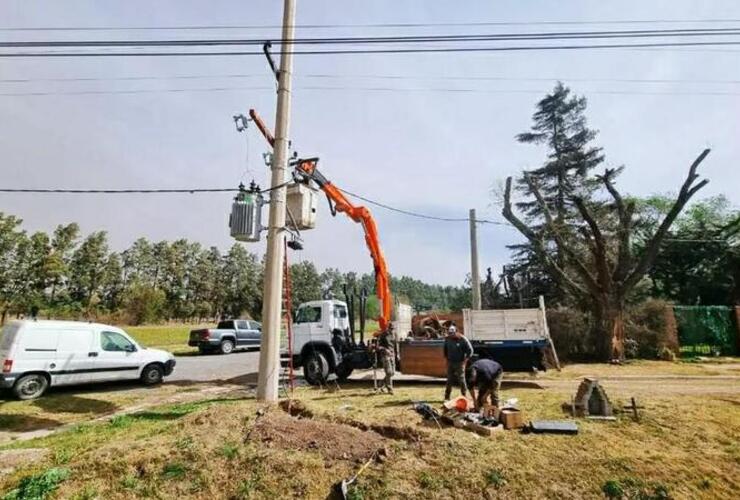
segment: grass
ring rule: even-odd
[[[398,383],[394,395],[372,395],[367,383],[343,383],[340,393],[305,387],[297,388],[294,396],[304,402],[315,418],[412,428],[423,436],[419,442],[387,439],[387,458],[366,468],[350,492],[353,498],[371,499],[382,498],[637,498],[655,500],[669,498],[740,498],[740,420],[737,415],[740,398],[736,380],[678,381],[674,387],[666,383],[608,379],[620,373],[605,365],[576,366],[549,378],[537,379],[531,384],[503,385],[502,398],[518,397],[525,419],[563,419],[561,404],[569,400],[579,382],[572,379],[585,370],[601,378],[612,402],[619,406],[637,392],[645,409],[640,424],[624,415],[615,423],[578,420],[578,436],[528,435],[506,430],[486,439],[461,430],[446,428],[441,430],[420,425],[421,418],[410,410],[413,401],[422,400],[438,406],[443,392],[442,384]],[[78,425],[72,430],[6,447],[50,448],[49,458],[0,479],[0,491],[16,488],[23,478],[42,473],[61,461],[72,474],[58,486],[58,498],[80,497],[94,490],[99,498],[122,499],[136,497],[171,498],[325,498],[334,483],[355,473],[360,464],[341,459],[328,464],[318,450],[285,449],[247,438],[263,406],[253,399],[218,399],[162,406],[104,422]],[[626,374],[684,374],[682,364],[640,364],[623,367]]]
[[[189,337],[189,333],[191,330],[210,326],[204,325],[175,324],[177,325],[161,325],[131,326],[121,327],[142,345],[146,347],[156,348],[166,350],[176,354],[191,353],[197,352],[197,349],[187,345]]]

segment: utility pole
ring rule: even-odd
[[[263,328],[260,353],[257,395],[257,399],[268,402],[276,402],[278,398],[278,387],[280,372],[280,346],[284,247],[281,235],[284,230],[286,207],[286,186],[279,187],[285,182],[289,152],[289,129],[291,96],[292,56],[293,46],[291,42],[294,37],[295,0],[284,0],[284,6],[281,53],[278,81],[274,152],[271,168],[271,186],[263,297],[264,301],[262,313]]]
[[[475,209],[470,209],[469,215],[471,248],[471,277],[472,299],[472,309],[477,310],[481,310],[480,277],[479,270],[477,236],[476,217],[476,213]]]

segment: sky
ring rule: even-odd
[[[588,99],[588,124],[599,131],[597,144],[604,148],[607,166],[627,166],[617,185],[625,194],[644,195],[677,191],[692,160],[707,146],[713,150],[699,171],[711,181],[700,195],[725,194],[735,205],[740,204],[738,120],[740,113],[740,48],[709,48],[473,53],[296,56],[290,137],[301,157],[319,156],[322,173],[341,188],[398,208],[443,217],[466,217],[472,207],[482,219],[501,220],[498,190],[506,177],[540,165],[546,155],[544,148],[516,143],[515,134],[528,130],[536,102],[560,80]],[[253,178],[264,187],[270,179],[261,155],[269,149],[255,128],[237,134],[232,116],[255,108],[272,128],[275,115],[274,81],[262,56],[204,58],[118,58],[0,59],[0,186],[11,188],[159,188],[234,187]],[[297,25],[356,25],[403,23],[541,22],[561,21],[590,22],[727,19],[710,27],[740,26],[740,4],[735,1],[552,1],[297,0]],[[271,26],[267,28],[209,31],[0,31],[2,41],[225,37],[279,39],[282,1],[46,1],[6,0],[0,3],[0,28],[79,27]],[[185,238],[225,249],[232,244],[227,225],[231,194],[89,195],[81,196],[0,194],[0,211],[21,217],[27,230],[51,231],[58,224],[78,221],[84,233],[107,230],[112,249],[122,250],[140,236],[156,241]],[[468,224],[412,218],[372,206],[390,272],[442,284],[461,285],[470,271]],[[309,259],[319,267],[372,272],[361,228],[339,214],[334,221],[323,199],[319,203],[318,228],[303,233],[305,250],[289,255],[292,260]],[[648,24],[590,25],[527,25],[475,27],[298,29],[297,36],[358,36],[689,27],[693,24]],[[478,230],[481,273],[489,266],[497,273],[510,256],[506,246],[522,239],[507,226],[481,225]],[[249,244],[250,250],[263,254],[264,244]],[[673,80],[668,83],[628,82],[634,80]],[[64,78],[99,80],[58,81]]]

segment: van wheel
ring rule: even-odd
[[[20,377],[13,386],[13,392],[16,397],[21,400],[29,400],[37,398],[44,394],[49,385],[48,379],[44,375],[38,374],[31,374]]]
[[[323,353],[316,351],[314,351],[307,356],[303,365],[304,378],[312,385],[321,385],[325,382],[329,374],[329,364]]]
[[[152,364],[145,367],[141,375],[141,380],[144,385],[156,385],[161,383],[163,379],[163,370],[160,366],[155,364]]]
[[[223,340],[220,345],[220,352],[223,354],[229,354],[233,352],[234,348],[234,342],[230,340],[226,339],[228,340]]]

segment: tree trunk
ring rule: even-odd
[[[624,319],[624,301],[611,302],[607,297],[600,297],[597,304],[595,304],[593,309],[594,317],[594,333],[597,355],[600,360],[608,362],[613,360],[620,361],[624,360],[624,342],[625,338]]]

